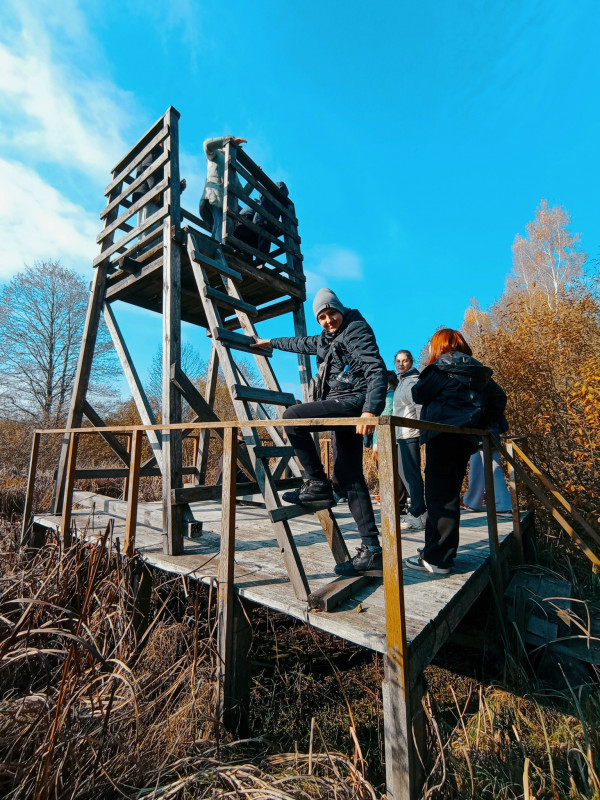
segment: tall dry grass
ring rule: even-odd
[[[6,798],[35,798],[39,800],[71,800],[87,798],[275,798],[295,800],[310,798],[376,798],[375,792],[349,758],[315,746],[309,755],[275,753],[260,739],[236,743],[226,736],[213,718],[215,615],[210,593],[180,578],[156,582],[152,590],[152,620],[145,633],[133,630],[128,575],[132,568],[112,547],[110,528],[99,543],[77,541],[65,552],[55,540],[31,555],[19,550],[17,525],[4,523],[0,543],[0,797]]]

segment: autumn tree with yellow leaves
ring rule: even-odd
[[[525,236],[517,235],[513,244],[513,268],[500,299],[485,312],[473,299],[465,315],[463,330],[477,357],[493,368],[495,377],[509,395],[507,413],[513,434],[527,434],[531,452],[537,462],[576,505],[597,516],[600,509],[600,306],[578,235],[571,233],[569,213],[563,207],[552,207],[544,200],[537,209],[535,219],[527,225]]]

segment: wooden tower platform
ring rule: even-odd
[[[347,542],[359,541],[345,506],[311,512],[280,501],[281,490],[301,483],[301,472],[286,439],[282,410],[297,401],[281,389],[270,363],[271,352],[251,348],[259,321],[291,313],[294,335],[307,335],[304,312],[305,288],[297,221],[292,201],[232,139],[224,142],[223,226],[214,237],[197,215],[182,208],[179,166],[179,113],[171,107],[113,169],[101,218],[103,223],[72,401],[65,430],[35,431],[23,523],[24,539],[30,534],[30,523],[59,530],[66,545],[74,534],[91,538],[112,519],[125,555],[139,554],[148,565],[167,572],[185,574],[218,587],[219,717],[232,729],[245,702],[248,629],[245,601],[272,608],[384,655],[384,698],[387,788],[389,800],[415,800],[421,788],[423,670],[489,583],[501,612],[502,566],[512,529],[519,530],[520,519],[516,497],[513,521],[497,520],[496,514],[463,516],[457,567],[450,576],[432,576],[403,569],[403,555],[414,555],[422,535],[402,532],[398,504],[398,470],[395,425],[461,432],[455,428],[388,417],[373,420],[378,430],[383,574],[335,580],[334,566],[348,558]],[[100,315],[106,322],[142,424],[128,427],[108,427],[87,396]],[[118,300],[162,314],[162,404],[158,425],[112,307]],[[41,436],[61,435],[60,457],[51,510],[33,514],[35,476]],[[205,394],[185,375],[181,362],[181,321],[196,325],[212,339]],[[77,468],[78,449],[91,437],[101,435],[118,461],[107,468]],[[75,491],[77,479],[124,478],[124,501]],[[223,439],[223,485],[206,485],[209,435]],[[220,420],[213,407],[219,366],[229,388],[236,420]],[[153,505],[138,503],[139,476],[161,476],[162,499]],[[494,507],[491,433],[465,430],[483,437],[488,506]],[[263,386],[251,386],[234,357],[236,351],[253,356]],[[303,400],[311,373],[309,356],[298,356]],[[359,419],[325,420],[295,420],[294,425],[357,425]],[[195,436],[194,463],[183,464],[183,439]],[[188,521],[201,521],[204,530],[200,539],[187,539]],[[236,497],[253,493],[262,506],[238,506]],[[184,399],[196,415],[187,422],[181,418]],[[152,456],[142,463],[142,439],[147,438]],[[251,212],[259,212],[269,224],[266,228],[255,224]],[[243,436],[245,448],[237,448],[237,433]],[[268,198],[270,211],[265,210],[260,198]],[[246,481],[237,485],[240,468]],[[260,245],[243,231],[259,236]]]

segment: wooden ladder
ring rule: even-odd
[[[237,419],[241,422],[270,418],[266,405],[278,410],[296,404],[293,394],[282,391],[270,363],[271,350],[250,347],[258,336],[252,320],[258,313],[256,307],[244,301],[240,289],[242,274],[229,266],[219,243],[213,241],[214,249],[209,255],[202,251],[195,230],[187,228],[187,248],[195,279],[208,324],[208,335],[212,338],[213,350],[223,371],[231,396]],[[265,445],[260,437],[259,430],[241,426],[253,470],[283,556],[290,580],[298,599],[308,602],[311,592],[289,523],[292,518],[314,513],[319,520],[336,563],[341,563],[350,557],[335,517],[329,507],[314,511],[298,505],[282,505],[278,494],[278,485],[286,467],[298,478],[302,473],[293,455],[293,449],[286,441],[275,426],[265,428],[273,443]],[[232,350],[246,353],[252,356],[266,388],[252,386],[232,355]],[[236,314],[243,333],[237,333],[224,326],[220,308]],[[223,288],[215,288],[209,280],[217,273]],[[206,239],[202,238],[202,250],[206,250]],[[276,465],[272,470],[269,463],[276,458]]]

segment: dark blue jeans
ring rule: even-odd
[[[375,521],[371,499],[364,476],[362,459],[363,453],[363,435],[357,435],[353,426],[341,426],[333,429],[336,437],[336,455],[334,465],[334,477],[342,492],[348,496],[349,509],[356,523],[363,544],[373,548],[379,546],[379,532]],[[344,417],[357,417],[361,415],[364,399],[364,395],[350,395],[345,397],[300,404],[287,408],[283,415],[283,419],[298,419]],[[313,480],[323,480],[327,478],[310,431],[326,430],[320,426],[288,427],[285,432],[307,477]]]

